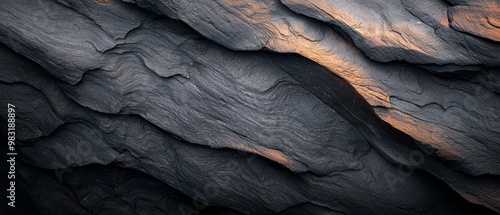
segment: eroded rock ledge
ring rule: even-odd
[[[0,10],[0,102],[16,104],[20,177],[24,179],[28,199],[37,205],[36,211],[42,214],[115,214],[118,207],[123,214],[438,214],[500,213],[500,78],[499,7],[496,1],[432,1],[417,4],[413,1],[257,0],[234,1],[106,0],[54,0],[40,1],[21,0],[2,3]]]

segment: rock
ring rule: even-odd
[[[477,36],[489,39],[500,43],[500,13],[499,15],[500,6],[499,2],[494,0],[468,1],[453,0],[448,2],[454,5],[448,9],[448,15],[450,23],[450,26],[459,31],[468,33]]]
[[[278,52],[288,52],[297,53],[324,66],[350,83],[376,111],[380,118],[419,141],[425,146],[437,149],[437,155],[451,163],[454,168],[473,175],[500,174],[500,161],[497,155],[499,151],[500,133],[493,128],[500,127],[496,118],[500,117],[495,109],[499,104],[498,95],[482,87],[482,85],[465,82],[458,78],[443,79],[439,76],[429,74],[411,64],[392,62],[382,64],[364,56],[372,54],[385,58],[382,62],[392,61],[391,55],[402,57],[409,62],[426,64],[427,68],[431,65],[433,71],[451,73],[455,71],[476,70],[478,65],[497,66],[500,45],[458,32],[435,20],[446,19],[446,3],[432,2],[420,4],[405,1],[394,3],[378,2],[379,7],[383,9],[380,15],[376,10],[368,9],[373,16],[359,9],[361,3],[355,2],[342,4],[328,1],[317,1],[313,4],[306,1],[283,1],[287,8],[277,1],[259,2],[261,1],[227,2],[210,1],[191,7],[191,1],[179,1],[175,3],[165,0],[140,0],[135,2],[141,5],[150,5],[159,2],[169,8],[164,14],[184,21],[205,36],[231,49],[244,50],[256,50],[264,48]],[[394,47],[386,44],[367,46],[363,54],[347,42],[343,36],[322,23],[311,20],[292,12],[288,9],[325,21],[332,15],[339,14],[332,7],[336,4],[359,13],[368,19],[374,16],[405,20],[405,25],[400,31],[412,34],[407,28],[415,28],[426,33],[418,33],[414,41],[408,40],[408,44],[422,46],[430,45],[434,47],[422,49],[433,59],[427,59],[419,54],[412,57],[404,53],[418,53],[404,46],[386,51],[386,47]],[[355,36],[341,25],[340,29],[346,31],[356,46],[356,38],[365,42],[378,36],[366,29],[367,35]],[[416,17],[421,17],[422,27],[413,24],[403,17],[410,17],[413,21]],[[437,44],[431,43],[421,34],[428,34]],[[355,22],[346,24],[349,28],[357,26]],[[474,164],[478,162],[489,163],[481,167]],[[168,11],[177,11],[177,17],[172,16]],[[434,53],[429,50],[444,51],[444,53]],[[376,26],[385,26],[381,23],[372,23]],[[390,36],[386,41],[398,38]],[[464,69],[452,65],[464,65]],[[330,14],[321,14],[331,9]],[[350,17],[356,13],[345,13]],[[443,68],[433,64],[444,64]],[[324,8],[319,14],[317,8]],[[449,45],[451,49],[442,49]],[[241,35],[235,32],[246,32]],[[381,18],[380,22],[387,22]]]
[[[282,0],[282,2],[295,12],[338,26],[351,37],[355,45],[362,50],[364,54],[376,61],[385,62],[397,60],[402,60],[413,63],[424,64],[445,64],[498,66],[497,56],[500,51],[500,45],[498,44],[455,31],[456,25],[453,16],[456,6],[451,7],[444,1],[428,1],[424,3],[412,1],[355,1],[347,2],[336,0],[307,1],[299,0]],[[495,8],[494,3],[477,8],[490,8],[491,14],[494,14]],[[469,14],[483,14],[478,11]],[[452,18],[448,21],[448,11]]]
[[[115,167],[92,165],[67,169],[58,169],[51,171],[47,171],[35,168],[23,163],[19,163],[22,168],[20,176],[28,182],[28,187],[36,200],[36,206],[42,214],[115,214],[118,212],[125,214],[185,214],[186,211],[198,211],[188,205],[191,201],[176,190],[168,186],[154,178],[143,173],[133,170]]]
[[[500,123],[498,110],[500,106],[499,47],[494,21],[496,15],[493,1],[440,1],[420,3],[409,1],[362,1],[346,2],[331,0],[234,1],[106,0],[58,0],[36,1],[21,0],[3,3],[0,9],[0,102],[16,104],[16,131],[19,177],[26,182],[22,186],[26,202],[34,202],[36,212],[43,214],[354,214],[494,214],[500,212]],[[6,123],[1,123],[0,130],[7,130]],[[5,122],[7,114],[0,117]]]

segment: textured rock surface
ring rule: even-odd
[[[33,202],[40,214],[249,214],[438,214],[500,213],[500,57],[498,1],[430,1],[423,3],[411,1],[259,0],[232,1],[108,0],[57,0],[37,1],[21,0],[5,2],[0,6],[0,97],[4,114],[6,103],[16,104],[16,120],[19,176],[25,181],[26,199]],[[2,123],[0,129],[6,131],[6,123]]]

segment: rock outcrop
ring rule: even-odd
[[[29,214],[380,214],[500,214],[500,7],[495,0],[455,1],[418,1],[256,0],[233,1],[149,0],[19,0],[3,2],[0,6],[0,71],[1,131],[7,131],[7,102],[16,105],[16,144],[22,204],[37,205]]]

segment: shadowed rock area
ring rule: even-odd
[[[21,0],[3,2],[0,6],[0,101],[2,138],[7,139],[8,104],[15,105],[15,136],[18,200],[19,207],[2,206],[6,214],[294,214],[499,214],[500,207],[500,4],[495,0],[451,1],[362,0],[350,1],[324,0],[244,0],[240,1],[142,0]],[[19,209],[24,205],[31,205],[30,209]]]

